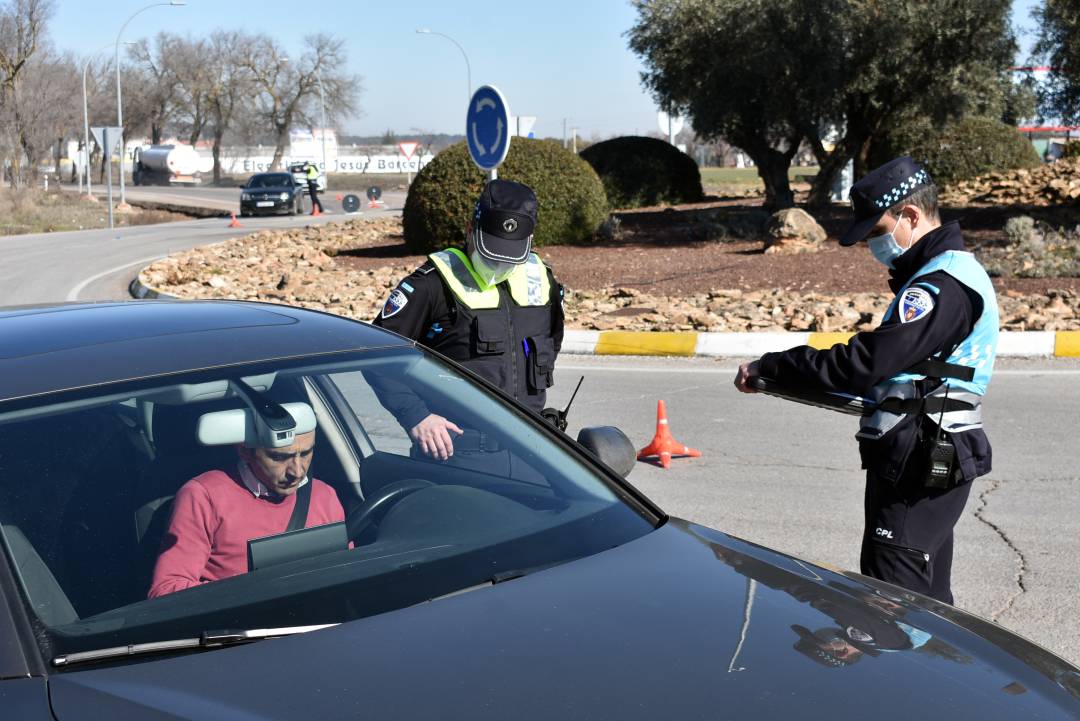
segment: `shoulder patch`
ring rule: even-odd
[[[426,275],[430,273],[435,270],[435,266],[429,261],[419,267],[415,272],[421,274]]]
[[[408,297],[400,288],[396,288],[387,299],[382,310],[381,315],[383,319],[389,318],[400,312],[408,304]]]
[[[929,291],[918,286],[905,290],[900,299],[899,306],[899,316],[901,323],[913,322],[927,316],[934,308],[934,300]]]

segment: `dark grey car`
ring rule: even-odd
[[[269,172],[252,175],[241,189],[240,208],[241,216],[269,214],[301,214],[304,208],[304,195],[307,191],[306,185],[299,184],[290,172]]]
[[[325,314],[254,302],[143,302],[0,310],[0,714],[6,719],[533,719],[1059,719],[1080,717],[1080,671],[1054,655],[985,620],[859,575],[836,572],[667,515],[577,443],[456,366],[386,331]],[[302,545],[284,534],[267,539],[279,558],[249,563],[248,571],[152,599],[146,597],[177,489],[199,473],[236,465],[233,430],[296,420],[309,412],[318,425],[311,475],[331,485],[346,513],[345,542]],[[407,393],[466,430],[453,459],[442,463],[421,456],[379,398]]]

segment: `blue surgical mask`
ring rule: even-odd
[[[895,259],[901,256],[906,251],[897,242],[895,238],[894,233],[900,222],[902,216],[897,218],[897,222],[894,226],[893,230],[888,233],[868,239],[869,248],[874,258],[889,268],[893,268]]]

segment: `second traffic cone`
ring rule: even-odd
[[[231,217],[231,222],[226,226],[229,228],[238,228],[242,227],[242,226],[237,219],[235,213],[230,213]]]
[[[672,456],[678,456],[701,457],[701,452],[677,442],[671,434],[664,400],[658,401],[656,434],[650,444],[638,452],[637,459],[642,460],[651,457],[658,457],[663,468],[669,469]]]
[[[312,211],[310,214],[312,216],[320,216],[324,213],[318,209],[319,208],[313,206]]]

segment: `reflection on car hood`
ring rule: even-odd
[[[834,573],[702,527],[672,519],[665,527],[623,546],[507,583],[304,635],[223,650],[65,673],[50,678],[52,703],[59,721],[93,718],[274,719],[321,718],[424,719],[665,719],[914,718],[981,719],[1059,718],[1080,713],[1080,680],[1074,667],[997,626],[889,586]]]

